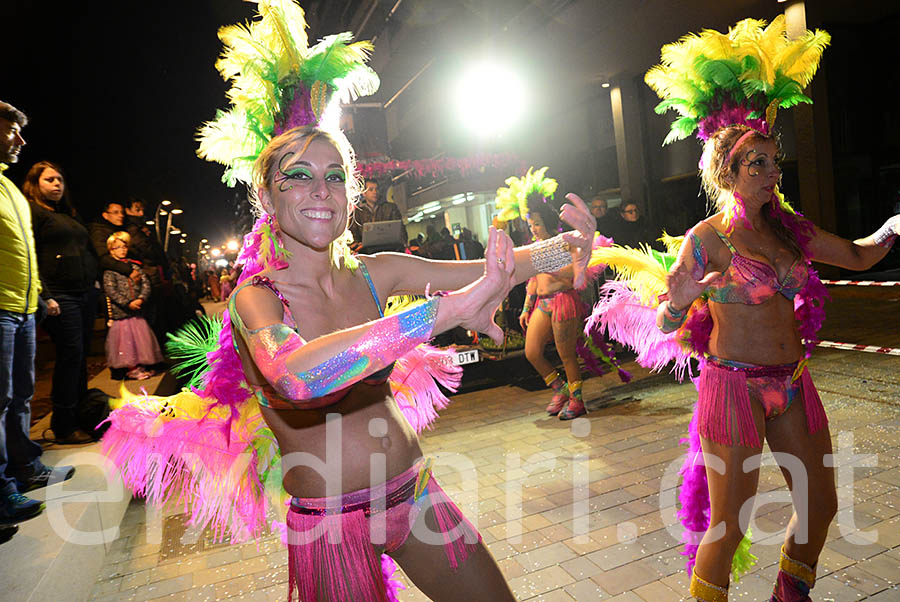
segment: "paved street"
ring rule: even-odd
[[[683,452],[678,441],[686,432],[695,395],[692,384],[675,384],[669,375],[654,375],[632,364],[636,379],[624,386],[612,375],[586,380],[585,397],[591,410],[587,417],[566,424],[544,414],[547,391],[530,391],[503,385],[455,396],[432,431],[421,437],[426,453],[437,458],[436,473],[445,489],[476,523],[519,599],[550,602],[577,600],[660,601],[681,599],[688,592],[678,528],[667,529],[674,523],[674,477]],[[837,459],[841,513],[831,529],[820,563],[814,600],[900,600],[900,381],[900,359],[891,356],[822,349],[816,352],[811,368],[830,418]],[[144,504],[136,499],[130,506],[93,593],[96,600],[284,600],[287,593],[286,553],[275,535],[239,547],[213,543],[206,535],[186,537],[181,514],[170,512],[159,528],[148,530]],[[897,345],[899,327],[892,313],[900,292],[846,290],[832,290],[836,300],[823,339]],[[756,506],[753,552],[760,558],[755,570],[732,586],[732,600],[768,600],[775,574],[780,543],[790,510],[783,500]],[[777,467],[764,466],[760,490],[784,497],[786,489]],[[427,600],[412,584],[401,596],[404,601]]]

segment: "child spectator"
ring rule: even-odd
[[[226,301],[234,288],[235,280],[233,273],[226,268],[222,271],[220,279],[221,295],[221,301]]]
[[[106,341],[107,361],[110,369],[128,369],[125,377],[140,380],[146,379],[154,375],[153,370],[146,367],[162,362],[163,358],[155,336],[146,321],[140,314],[141,307],[149,297],[151,289],[149,278],[142,272],[139,286],[130,278],[112,270],[106,270],[103,274],[103,286],[108,302],[110,326]],[[126,262],[130,237],[127,232],[117,231],[108,237],[107,246],[111,257],[117,261]]]

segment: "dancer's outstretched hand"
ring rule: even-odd
[[[721,272],[715,271],[710,272],[701,279],[696,280],[687,266],[679,259],[666,276],[666,281],[670,306],[678,310],[686,308],[692,304],[694,300],[704,292],[706,288],[721,276]]]
[[[584,287],[587,267],[590,260],[596,225],[596,220],[583,200],[577,194],[571,193],[565,196],[569,202],[562,207],[560,214],[561,219],[573,227],[576,231],[564,233],[563,238],[570,246],[570,250],[572,254],[574,279],[572,284],[577,288]]]
[[[449,302],[452,313],[451,322],[470,330],[486,334],[498,344],[502,344],[504,336],[503,330],[494,322],[494,314],[514,284],[515,258],[513,252],[513,242],[506,234],[491,227],[485,252],[485,270],[483,275],[473,283],[449,295],[445,300]]]

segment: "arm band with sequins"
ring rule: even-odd
[[[529,314],[533,308],[535,303],[537,299],[537,294],[531,294],[526,296],[525,302],[523,307],[522,314]]]
[[[897,237],[896,228],[898,221],[900,221],[900,215],[895,215],[887,220],[880,229],[873,234],[873,238],[876,245],[888,248],[892,247]]]
[[[529,246],[530,258],[533,267],[539,273],[550,273],[557,272],[561,270],[572,263],[572,259],[569,249],[569,244],[563,240],[562,235],[558,235],[549,239],[537,242]]]
[[[666,300],[663,312],[663,319],[661,327],[661,330],[666,333],[677,330],[684,322],[688,313],[686,308],[679,310],[675,310],[672,306],[670,301]]]
[[[306,343],[293,329],[283,323],[252,330],[241,329],[249,350],[260,372],[281,396],[296,401],[320,397],[351,385],[384,368],[430,338],[437,313],[438,301],[436,296],[422,304],[403,312],[379,319],[352,345],[332,358],[306,371],[293,373],[287,366],[290,357]]]

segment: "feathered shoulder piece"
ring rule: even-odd
[[[556,180],[544,176],[548,168],[546,166],[534,171],[531,167],[522,178],[512,176],[505,180],[506,187],[499,188],[496,195],[496,206],[500,211],[498,218],[503,221],[510,221],[520,217],[524,220],[528,215],[528,199],[552,199],[556,191],[558,184]]]
[[[803,92],[817,70],[822,53],[830,41],[830,35],[823,30],[808,31],[793,40],[788,37],[784,15],[779,15],[768,26],[764,20],[746,19],[739,22],[725,34],[714,30],[705,30],[698,34],[688,34],[679,41],[665,45],[661,51],[661,63],[647,71],[645,81],[663,100],[655,109],[660,114],[674,108],[681,116],[672,125],[664,144],[686,138],[696,131],[699,138],[704,141],[719,128],[734,124],[744,124],[767,135],[774,122],[777,109],[813,102]]]
[[[215,120],[205,123],[198,132],[199,157],[227,165],[223,180],[231,187],[238,181],[250,184],[253,163],[272,137],[297,126],[315,124],[328,125],[331,103],[372,94],[379,88],[379,77],[365,63],[373,47],[370,42],[352,42],[352,33],[346,32],[326,37],[312,47],[308,46],[304,10],[293,0],[256,0],[258,18],[250,23],[222,27],[218,33],[224,47],[216,66],[224,79],[232,83],[227,94],[232,109],[217,112]]]

